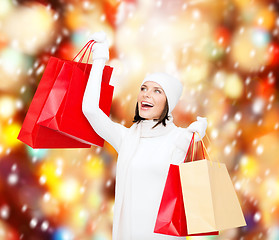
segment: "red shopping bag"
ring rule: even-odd
[[[55,58],[50,58],[47,65],[34,96],[30,105],[19,134],[18,137],[19,140],[25,143],[33,148],[89,148],[90,145],[82,143],[81,142],[45,127],[38,125],[37,121],[47,98],[56,79],[59,74],[65,63],[65,62],[59,59]]]
[[[219,231],[202,233],[189,234],[187,230],[187,224],[182,192],[180,174],[179,165],[175,165],[171,164],[169,170],[159,209],[155,225],[154,232],[157,233],[175,236],[201,236],[218,235]],[[188,153],[191,145],[194,140],[192,137],[185,159],[188,157]]]
[[[81,63],[81,61],[92,43],[88,42],[86,46],[86,49],[79,62],[70,61],[66,61],[57,78],[46,101],[43,109],[38,121],[39,124],[78,140],[84,143],[97,145],[102,147],[105,141],[95,132],[82,112],[82,102],[84,93],[92,65],[87,63]],[[112,73],[112,68],[108,66],[105,66],[103,72],[99,107],[107,115],[109,115],[111,106],[114,88],[108,84]],[[89,59],[90,53],[88,57]]]

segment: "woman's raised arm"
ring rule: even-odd
[[[108,59],[108,49],[107,44],[97,42],[93,47],[93,63],[84,95],[82,105],[82,109],[83,113],[91,125],[95,132],[105,140],[111,144],[115,149],[118,152],[122,142],[122,140],[127,130],[127,128],[120,124],[112,121],[99,107],[100,94],[102,77],[104,67],[105,63]]]

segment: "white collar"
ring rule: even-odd
[[[173,122],[173,118],[170,114],[169,120],[166,121],[166,126],[165,126],[162,124],[157,125],[155,128],[151,128],[155,125],[156,125],[157,121],[151,120],[143,120],[139,123],[138,124],[140,128],[140,138],[158,137],[159,136],[167,134],[168,132],[172,130],[175,126]]]

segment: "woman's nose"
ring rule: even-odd
[[[150,93],[151,92],[148,91],[144,92],[144,97],[148,97],[149,99],[150,95]]]

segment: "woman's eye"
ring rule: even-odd
[[[161,91],[159,90],[155,90],[156,93],[161,93]]]
[[[147,91],[147,88],[146,87],[142,87],[141,90],[142,91]]]

